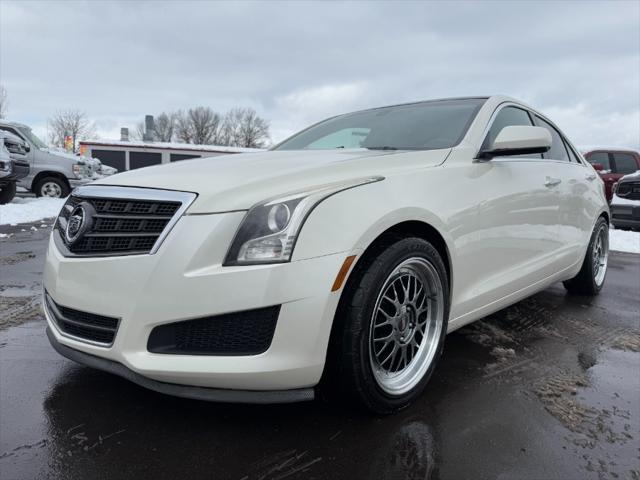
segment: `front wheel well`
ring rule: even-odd
[[[31,186],[31,190],[35,193],[36,186],[38,185],[38,182],[44,178],[50,177],[54,177],[59,179],[65,182],[68,188],[70,189],[69,181],[62,173],[54,171],[44,171],[38,173],[33,180]]]
[[[429,224],[421,221],[405,221],[391,227],[383,232],[370,243],[361,256],[360,260],[376,253],[377,247],[388,242],[390,238],[398,238],[417,237],[425,240],[432,244],[441,256],[447,272],[450,295],[452,290],[452,268],[450,252],[443,237],[436,228]]]

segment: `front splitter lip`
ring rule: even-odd
[[[294,403],[313,400],[315,396],[314,388],[283,390],[270,390],[264,391],[221,389],[192,386],[187,386],[157,381],[139,374],[120,363],[82,352],[61,344],[56,338],[54,334],[48,326],[46,332],[52,347],[61,355],[77,363],[117,375],[145,388],[164,394],[185,398],[205,401],[225,403],[265,404]]]

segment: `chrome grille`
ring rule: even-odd
[[[56,223],[56,242],[66,256],[98,256],[144,254],[155,253],[161,241],[196,196],[191,193],[120,187],[85,186],[75,190],[62,208]],[[73,239],[67,230],[71,217],[79,210],[83,211],[79,234]]]

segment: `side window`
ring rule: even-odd
[[[525,110],[515,107],[508,106],[499,111],[492,124],[482,145],[482,149],[489,149],[497,136],[504,127],[509,126],[532,126],[531,118]],[[529,158],[541,158],[539,154],[532,154],[528,155],[507,156],[502,158],[516,158],[520,157]]]
[[[587,158],[588,162],[592,164],[598,163],[602,165],[604,171],[611,171],[611,166],[608,152],[604,152],[598,151],[600,152],[594,152],[590,154]]]
[[[559,132],[547,122],[535,115],[535,121],[536,125],[547,129],[551,135],[552,139],[552,144],[550,150],[542,155],[545,159],[549,159],[566,161],[570,161],[563,139]]]
[[[637,164],[635,157],[632,154],[615,152],[613,153],[615,168],[615,173],[621,174],[625,174],[634,173],[635,171],[640,169]]]
[[[576,163],[581,163],[581,162],[576,154],[569,144],[568,144],[565,139],[565,146],[567,151],[569,155],[570,161]]]

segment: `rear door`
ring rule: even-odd
[[[594,199],[589,197],[594,193],[591,184],[598,179],[592,169],[586,167],[580,160],[559,130],[547,120],[537,115],[533,115],[535,124],[548,130],[552,137],[552,148],[542,156],[550,163],[545,167],[559,182],[556,187],[559,201],[558,210],[558,224],[557,228],[559,246],[554,259],[558,270],[570,267],[580,260],[584,251],[585,236],[590,235],[593,225],[591,225],[593,216],[592,207]]]

